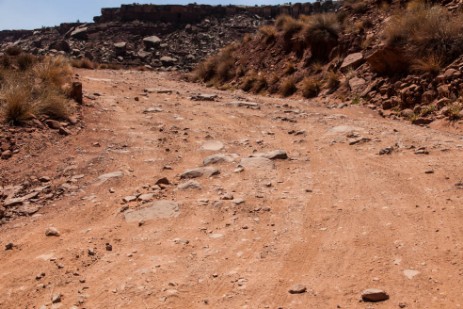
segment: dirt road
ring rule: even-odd
[[[392,122],[361,106],[328,109],[323,105],[301,100],[289,100],[253,96],[239,92],[222,92],[175,80],[170,75],[146,72],[104,71],[79,71],[88,98],[83,111],[84,129],[57,141],[39,153],[29,153],[27,147],[10,160],[0,162],[3,175],[11,178],[13,185],[32,177],[49,176],[51,184],[64,190],[63,195],[44,206],[34,216],[19,218],[0,227],[0,308],[410,308],[459,308],[463,303],[463,212],[462,208],[463,142],[460,134],[437,129],[414,126],[404,122]],[[369,287],[387,291],[391,299],[378,303],[361,302],[361,292]],[[214,101],[192,101],[189,97],[203,93],[219,95]],[[293,295],[287,291],[296,284],[306,286],[307,292]],[[45,236],[48,227],[57,228],[60,236]],[[2,250],[7,243],[14,243],[13,250]]]

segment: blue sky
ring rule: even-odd
[[[0,0],[0,30],[9,29],[32,29],[39,28],[43,26],[52,26],[57,25],[63,22],[74,22],[78,20],[82,22],[91,22],[94,16],[100,15],[100,11],[102,7],[117,7],[123,4],[138,3],[142,4],[146,3],[161,4],[186,4],[194,2],[201,4],[208,4],[215,5],[220,4],[225,5],[229,4],[246,5],[282,4],[289,1],[271,0],[176,0],[146,1],[140,0],[136,1],[102,0]]]

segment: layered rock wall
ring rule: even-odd
[[[252,7],[244,6],[215,6],[190,4],[185,6],[179,5],[140,5],[136,4],[130,5],[123,5],[119,8],[103,8],[101,16],[94,17],[95,23],[102,23],[116,21],[128,22],[136,20],[151,22],[181,23],[185,24],[198,22],[209,16],[221,17],[238,14],[249,13],[257,15],[263,18],[274,18],[281,14],[287,14],[296,17],[303,14],[309,14],[323,12],[334,11],[337,5],[334,1],[323,1],[325,2],[303,3],[298,3],[291,5],[267,6],[256,6]]]

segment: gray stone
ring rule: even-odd
[[[186,182],[178,185],[177,188],[180,190],[186,190],[193,189],[198,190],[202,189],[201,185],[197,182],[193,180],[190,180]]]
[[[224,144],[223,143],[219,141],[218,141],[213,140],[205,142],[201,147],[201,150],[212,151],[218,151],[223,149],[224,148]]]
[[[105,182],[111,179],[115,178],[119,178],[123,176],[124,175],[122,171],[117,171],[113,172],[105,174],[99,176],[98,179],[100,182],[100,184]]]
[[[267,158],[263,157],[251,157],[249,158],[245,158],[241,159],[240,163],[240,167],[242,167],[245,169],[258,170],[262,170],[266,171],[274,169],[274,165],[273,161]]]
[[[201,177],[205,176],[206,177],[212,177],[212,176],[220,174],[220,172],[217,168],[211,167],[199,167],[201,168],[196,168],[187,170],[183,173],[180,176],[181,179],[188,179]]]
[[[137,198],[137,196],[127,196],[123,198],[123,202],[126,203],[128,203],[136,200]]]
[[[164,56],[160,58],[160,60],[164,66],[170,66],[176,63],[177,61],[177,59],[172,57],[166,56]]]
[[[193,95],[190,99],[194,101],[213,101],[218,98],[218,95],[214,94],[196,94],[198,95]]]
[[[286,152],[282,150],[277,150],[273,151],[265,153],[255,153],[250,156],[253,157],[261,157],[266,158],[271,160],[282,159],[288,159],[288,156]]]
[[[365,290],[364,290],[361,295],[363,301],[370,302],[377,302],[384,301],[388,299],[389,299],[389,295],[384,291],[379,289],[374,288],[370,288]]]
[[[251,109],[258,110],[260,109],[260,105],[258,103],[252,102],[242,102],[238,101],[236,102],[231,102],[226,104],[226,105],[234,107],[243,107]]]
[[[146,109],[142,112],[146,114],[149,113],[156,113],[163,112],[163,109],[162,109],[158,107],[150,107]]]
[[[125,212],[124,217],[127,222],[137,222],[150,220],[158,218],[164,218],[177,217],[179,214],[179,206],[176,202],[172,201],[164,200],[160,200],[151,203],[142,209],[130,211]]]
[[[213,164],[224,163],[228,163],[232,162],[239,157],[238,155],[234,154],[216,154],[206,157],[203,161],[203,165],[205,166]]]
[[[147,48],[154,47],[154,48],[159,47],[162,40],[159,37],[155,36],[151,36],[143,39],[143,42],[144,44]]]
[[[344,72],[347,72],[350,68],[354,69],[361,65],[364,61],[364,58],[362,53],[360,52],[357,53],[349,54],[344,60],[340,67],[340,70]]]
[[[154,193],[148,193],[144,194],[142,194],[138,197],[138,201],[139,200],[143,202],[146,202],[151,201],[154,197]]]

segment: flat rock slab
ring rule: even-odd
[[[408,269],[407,269],[403,271],[403,273],[407,278],[411,280],[412,279],[419,274],[420,274],[420,272],[416,270]]]
[[[218,97],[218,95],[214,94],[199,94],[192,96],[190,99],[193,101],[215,101]]]
[[[189,179],[203,177],[212,177],[212,176],[220,174],[220,172],[217,168],[211,167],[200,167],[198,168],[190,169],[183,172],[180,176],[181,179]]]
[[[388,299],[389,299],[389,295],[384,291],[380,289],[372,288],[371,288],[363,291],[361,296],[363,301],[372,302],[377,302],[384,301]]]
[[[152,113],[156,113],[163,112],[163,109],[158,107],[150,107],[146,109],[142,112],[145,114]]]
[[[115,178],[119,178],[123,176],[123,172],[121,171],[116,171],[114,172],[113,172],[101,175],[98,177],[99,183],[100,184],[101,184],[111,179]]]
[[[165,200],[160,200],[147,204],[147,207],[137,210],[131,211],[127,211],[124,215],[126,222],[137,222],[150,220],[160,218],[166,218],[177,217],[179,214],[179,206],[176,202]]]
[[[197,182],[193,180],[190,180],[188,181],[180,184],[176,187],[180,190],[188,190],[192,189],[196,190],[200,190],[202,189],[201,185]]]
[[[241,159],[240,164],[240,166],[246,169],[255,170],[268,171],[274,169],[275,166],[273,161],[267,158],[263,157],[251,157],[249,158],[245,158]]]
[[[288,159],[288,156],[286,152],[282,150],[274,150],[276,151],[272,151],[265,153],[255,153],[250,156],[253,157],[261,157],[266,158],[272,160],[280,159],[285,160],[283,159]]]
[[[201,147],[201,150],[212,151],[219,151],[223,149],[224,148],[224,144],[222,142],[213,140],[212,141],[208,141],[204,143]]]
[[[225,163],[229,163],[239,158],[240,157],[236,154],[217,154],[206,157],[203,161],[203,165],[205,166],[214,164]]]
[[[293,286],[287,291],[291,294],[301,294],[307,292],[307,287],[301,284],[297,284]]]
[[[225,104],[228,106],[237,107],[241,107],[258,110],[260,109],[260,105],[258,103],[252,102],[241,102],[237,101],[239,102],[232,102]]]

